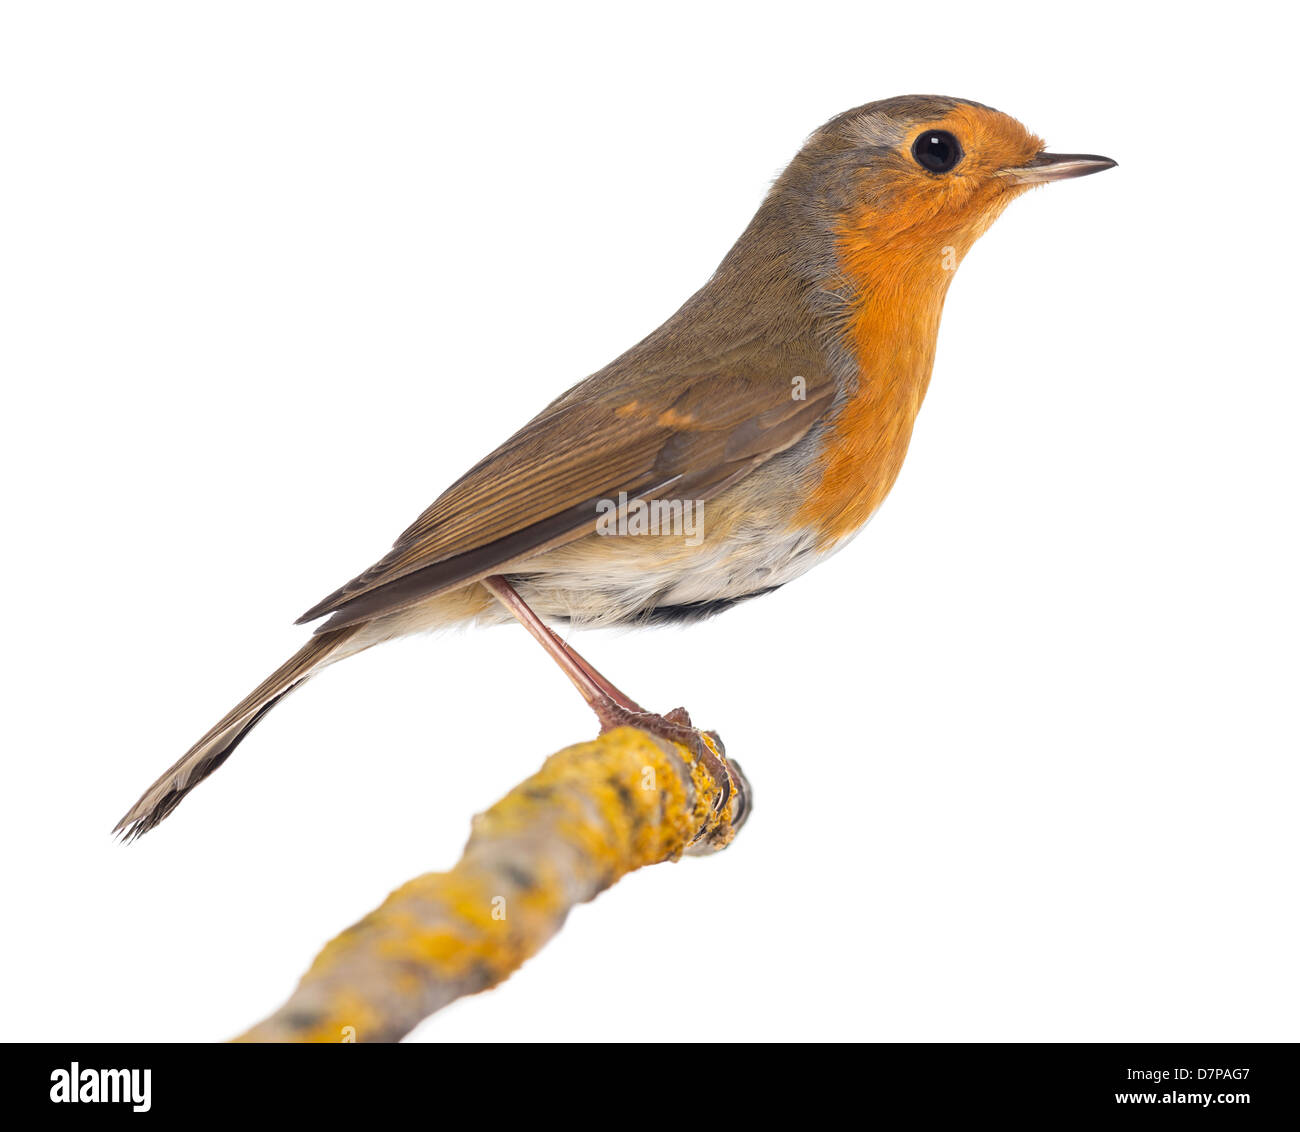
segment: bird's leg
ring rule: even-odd
[[[615,686],[602,675],[571,646],[547,626],[547,631],[556,642],[590,677],[613,701],[626,710],[636,714],[651,714]]]
[[[626,713],[637,715],[650,714],[618,689],[554,632],[528,605],[503,576],[493,575],[484,579],[483,584],[546,650],[570,679],[596,714],[604,730],[621,725],[625,720],[614,722],[607,718],[608,708],[615,707]]]
[[[620,726],[636,727],[691,748],[723,787],[718,810],[726,807],[734,776],[724,761],[724,748],[716,732],[703,733],[694,727],[686,710],[680,707],[664,715],[648,712],[619,690],[545,624],[502,575],[491,575],[481,582],[545,649],[570,679],[596,715],[604,732]],[[746,809],[748,791],[742,787]]]

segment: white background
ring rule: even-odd
[[[499,990],[457,1004],[417,1031],[418,1040],[699,1038],[746,1039],[1297,1039],[1296,600],[1295,131],[1283,32],[1245,3],[1226,16],[1134,5],[1024,6],[696,3],[674,6],[195,3],[5,4],[0,31],[0,357],[5,515],[3,969],[6,1038],[216,1040],[236,1033],[281,1003],[319,946],[410,876],[454,863],[473,815],[593,727],[579,698],[519,628],[401,641],[335,667],[284,704],[162,828],[124,849],[107,832],[144,787],[305,636],[293,616],[373,560],[439,491],[560,391],[644,335],[704,281],[809,131],[841,109],[903,92],[967,96],[1014,114],[1058,149],[1113,155],[1118,170],[1034,192],[1012,206],[964,263],[950,293],[934,378],[907,465],[889,503],[851,548],[779,593],[687,630],[581,636],[582,651],[640,700],[720,729],[756,786],[756,816],[726,854],[645,870],[574,913],[558,938]],[[734,983],[701,986],[723,955]]]

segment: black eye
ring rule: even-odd
[[[913,144],[912,153],[917,163],[930,172],[943,173],[952,169],[963,158],[963,151],[955,136],[945,131],[932,130],[923,132]]]

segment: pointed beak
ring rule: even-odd
[[[1104,156],[1081,154],[1057,154],[1042,152],[1025,165],[1002,170],[1002,174],[1019,184],[1040,184],[1085,176],[1117,166],[1115,161]]]

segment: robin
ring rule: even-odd
[[[565,393],[447,489],[375,564],[310,608],[298,622],[322,620],[307,643],[211,729],[139,799],[116,827],[129,839],[154,827],[215,769],[273,706],[325,666],[395,637],[465,623],[521,622],[569,676],[606,728],[631,722],[674,738],[693,732],[683,711],[653,716],[623,694],[553,631],[551,622],[583,627],[692,621],[780,587],[839,549],[869,520],[896,481],[931,374],[941,311],[956,265],[1009,202],[1033,185],[1093,174],[1116,164],[1103,156],[1051,153],[1016,120],[981,104],[947,97],[905,96],[874,102],[841,114],[816,131],[772,186],[752,221],[705,285],[651,335]]]

